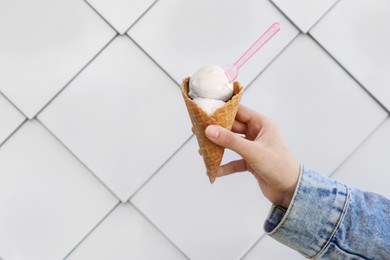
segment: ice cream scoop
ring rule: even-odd
[[[225,104],[225,102],[221,100],[204,98],[194,98],[193,101],[200,107],[209,115],[213,115],[217,109],[223,107]]]
[[[192,99],[202,97],[200,98],[215,99],[225,101],[229,100],[231,98],[233,91],[233,84],[229,82],[227,77],[223,68],[215,65],[208,65],[203,67],[194,73],[190,79],[189,86],[189,92],[188,94]]]

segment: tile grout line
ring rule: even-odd
[[[387,115],[370,133],[350,152],[338,165],[330,174],[328,177],[332,177],[350,158],[352,158],[355,153],[359,150],[360,150],[363,145],[380,129],[390,117],[390,115]]]
[[[86,64],[69,80],[59,91],[57,91],[55,95],[48,101],[46,103],[35,115],[32,119],[35,118],[39,117],[39,114],[47,108],[63,91],[80,75],[96,58],[115,40],[118,35],[117,33],[116,35],[105,44]]]
[[[259,238],[254,241],[252,245],[251,245],[245,250],[244,251],[240,257],[237,259],[243,260],[255,247],[265,236],[266,238],[266,235],[264,231],[263,233]]]
[[[186,258],[189,260],[191,259],[175,244],[175,243],[155,224],[135,205],[129,201],[128,203],[132,205],[139,213],[141,215],[145,218],[145,220],[149,222],[166,240],[175,248]]]
[[[10,134],[2,141],[4,142],[0,142],[0,150],[2,146],[10,139],[11,139],[12,136],[17,133],[20,128],[28,121],[26,117]]]
[[[0,90],[0,95],[10,103],[15,109],[27,119],[28,119],[28,117],[18,106],[1,91]]]
[[[301,30],[293,20],[291,19],[290,18],[281,8],[271,0],[269,0],[270,4],[281,14],[283,15],[283,17],[287,19],[299,32],[303,33],[305,33],[301,31]]]
[[[123,35],[128,33],[127,32],[141,20],[153,7],[158,1],[159,0],[155,0],[139,17],[132,23],[130,25],[125,31],[123,34]]]
[[[383,104],[379,101],[377,97],[375,97],[373,93],[372,93],[355,77],[341,62],[337,60],[335,56],[334,56],[318,41],[317,40],[314,36],[309,33],[308,36],[309,37],[326,53],[340,68],[364,90],[380,107],[389,114],[390,114],[390,110]]]
[[[36,120],[45,128],[45,130],[49,132],[65,149],[82,165],[91,175],[95,177],[95,179],[103,185],[114,197],[120,201],[122,200],[104,183],[104,181],[99,178],[83,161],[68,147],[49,129],[46,125],[37,118]]]
[[[340,0],[336,0],[336,2],[331,5],[312,25],[308,28],[306,32],[303,32],[295,22],[291,19],[289,17],[278,5],[271,0],[270,1],[270,2],[281,14],[303,34],[308,34],[311,29],[330,12],[339,1],[340,3]]]
[[[119,200],[103,217],[100,221],[98,221],[96,225],[88,232],[85,235],[79,242],[77,242],[75,246],[65,255],[63,259],[65,260],[66,259],[75,251],[76,251],[79,246],[97,229],[107,218],[107,217],[111,215],[111,214],[121,203]]]
[[[322,20],[326,17],[325,16],[333,10],[338,3],[339,5],[340,0],[337,0],[336,2],[329,7],[327,11],[322,14],[314,23],[309,29],[308,29],[306,34],[309,34],[312,29]]]
[[[86,0],[83,0],[83,2],[89,6],[101,19],[107,23],[107,25],[108,25],[118,34],[120,34],[112,24],[101,14],[100,13],[100,12],[95,9],[95,7]]]
[[[164,69],[151,55],[136,42],[130,35],[126,34],[125,33],[126,37],[127,37],[142,51],[156,66],[165,74],[179,87],[180,87],[180,84]]]

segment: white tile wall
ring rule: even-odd
[[[371,1],[359,0],[343,0],[338,3],[310,32],[319,43],[336,59],[370,92],[390,111],[390,79],[388,76],[390,69],[390,54],[389,50],[390,40],[390,29],[388,25],[390,22],[390,2],[385,0],[375,0]]]
[[[21,0],[8,0],[0,2],[0,89],[28,118],[33,118],[53,96],[67,84],[110,40],[114,35],[114,31],[101,19],[95,13],[85,2],[77,0],[62,1],[58,0],[39,0],[35,1]]]
[[[261,227],[271,205],[261,194],[251,174],[244,173],[218,179],[214,185],[209,184],[195,138],[191,136],[191,126],[178,86],[183,78],[190,75],[202,65],[212,63],[223,66],[236,60],[272,22],[279,21],[283,29],[241,69],[239,79],[246,88],[242,103],[276,120],[291,148],[299,160],[345,183],[389,196],[388,187],[390,128],[388,114],[390,103],[389,81],[387,75],[390,60],[388,23],[390,6],[386,0],[342,0],[289,2],[280,0],[209,1],[204,0],[122,1],[87,0],[51,1],[3,0],[0,4],[0,259],[222,259],[304,259],[299,254],[267,237]],[[223,162],[239,157],[227,150]]]
[[[1,256],[5,259],[59,259],[63,257],[96,225],[118,202],[112,194],[94,178],[82,164],[73,156],[37,121],[33,120],[24,124],[0,149],[0,248]]]
[[[48,108],[39,115],[39,119],[103,181],[122,201],[126,201],[190,136],[190,121],[185,109],[177,109],[177,103],[182,104],[182,97],[179,89],[173,81],[166,75],[126,36],[118,36],[52,103]]]

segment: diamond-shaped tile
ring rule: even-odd
[[[338,3],[310,32],[319,43],[333,56],[369,91],[390,111],[390,79],[388,75],[390,70],[390,31],[388,26],[390,23],[390,1],[384,0],[375,0],[371,1],[359,0],[343,0]]]
[[[306,259],[305,257],[292,249],[265,235],[259,242],[243,259],[244,260],[272,259],[273,260],[282,260],[286,259],[291,260],[302,260]]]
[[[119,36],[57,97],[58,98],[39,115],[39,119],[103,181],[122,201],[126,201],[133,193],[137,189],[190,137],[190,121],[179,89],[175,83],[165,74],[126,36]]]
[[[179,151],[131,200],[141,211],[191,259],[238,259],[262,234],[262,224],[269,210],[270,204],[262,197],[257,183],[251,174],[243,173],[217,179],[213,186],[209,182],[201,157],[197,154],[198,146],[196,138],[192,138]]]
[[[390,178],[390,164],[388,156],[390,153],[390,119],[387,119],[365,142],[335,173],[332,177],[352,187],[356,187],[365,190],[379,193],[390,198],[390,192],[389,188]]]
[[[184,77],[189,76],[198,69],[207,64],[213,64],[224,66],[233,62],[240,57],[247,48],[275,21],[279,21],[282,26],[281,31],[254,56],[245,65],[241,70],[238,78],[244,86],[248,85],[262,69],[266,67],[270,62],[298,33],[295,27],[268,1],[247,0],[237,1],[226,1],[222,2],[202,0],[196,1],[167,0],[157,2],[149,12],[129,30],[128,34],[179,83]]]
[[[313,41],[308,36],[300,35],[278,58],[245,92],[243,98],[243,103],[255,110],[275,119],[292,150],[300,161],[309,165],[325,174],[329,174],[383,121],[387,114],[355,81],[350,78],[346,72]]]
[[[287,0],[272,0],[273,3],[298,27],[301,31],[305,33],[329,10],[338,0],[297,0],[293,1]]]
[[[187,259],[178,250],[129,203],[125,203],[118,206],[82,243],[67,259],[70,260],[77,260],[92,259],[96,260],[103,259],[170,259]]]
[[[23,0],[8,0],[0,2],[0,90],[27,116],[31,118],[65,86],[113,37],[115,33],[85,2],[77,0],[62,1],[58,0],[39,0],[35,1]]]
[[[0,148],[0,248],[1,256],[5,259],[61,259],[114,207],[117,202],[116,198],[72,155],[39,123],[34,120],[26,123]]]
[[[25,120],[25,117],[13,106],[4,97],[0,92],[0,126],[1,124],[0,131],[0,145],[4,142],[15,129]]]
[[[99,12],[120,34],[124,34],[135,21],[156,1],[154,0],[85,0],[90,3],[93,8]]]

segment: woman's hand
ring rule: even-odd
[[[247,171],[251,172],[256,178],[263,194],[274,204],[287,208],[291,202],[299,177],[299,164],[290,152],[280,133],[278,128],[274,122],[267,118],[241,105],[240,106],[231,132],[217,125],[208,126],[205,131],[207,137],[213,142],[219,145],[237,152],[242,158],[241,160],[233,161],[221,166],[217,173],[217,177],[223,176],[238,172]]]

